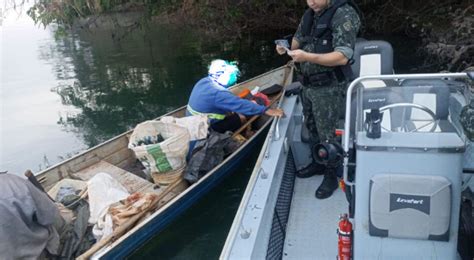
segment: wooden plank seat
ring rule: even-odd
[[[136,192],[156,192],[154,188],[156,186],[155,184],[137,176],[136,175],[116,166],[109,163],[105,161],[101,160],[101,161],[71,175],[85,181],[87,181],[97,174],[101,172],[106,173],[116,180],[125,187],[130,194]]]
[[[73,177],[84,181],[87,181],[97,174],[101,172],[107,173],[125,187],[127,191],[131,194],[135,192],[139,192],[143,193],[150,192],[155,193],[159,195],[162,191],[166,189],[166,186],[161,187],[155,184],[123,169],[109,163],[102,160],[84,169],[72,174]],[[178,194],[183,189],[178,189],[179,187],[177,189],[169,193],[160,203],[164,203],[170,200]]]

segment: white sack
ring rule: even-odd
[[[100,172],[102,173],[98,173],[88,181],[88,193],[90,209],[90,214],[89,223],[95,224],[100,216],[104,214],[108,209],[108,207],[112,204],[128,197],[130,195],[125,188],[116,180],[106,173]]]

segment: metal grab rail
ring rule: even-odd
[[[276,141],[280,139],[280,129],[279,125],[281,117],[278,117],[275,124],[276,131],[275,132],[275,137],[272,139]],[[282,94],[280,98],[279,103],[277,107],[277,108],[281,108],[282,102],[283,104],[283,99],[285,98],[285,94],[286,88],[284,88],[282,92]]]
[[[279,125],[281,116],[277,118],[274,118],[271,126],[270,127],[269,133],[267,138],[268,138],[270,142],[272,141],[276,141],[280,139],[280,130]],[[278,102],[277,108],[281,108],[282,102],[283,104],[283,99],[285,98],[285,94],[286,88],[284,87],[282,91],[282,95],[280,97],[279,104]],[[263,148],[265,148],[265,158],[269,158],[270,152],[268,148],[269,146],[267,145]]]
[[[273,121],[268,134],[269,141],[275,141],[279,140],[280,136],[280,130],[279,125],[281,117],[278,117],[277,119]],[[281,108],[283,101],[285,97],[287,82],[290,76],[294,75],[293,74],[294,66],[290,65],[289,65],[291,69],[290,70],[289,72],[285,72],[285,75],[283,81],[284,87],[283,87],[279,102],[278,103],[277,108]],[[263,147],[265,149],[265,153],[264,158],[268,159],[270,155],[270,151],[268,149],[268,145],[267,145]]]
[[[345,184],[351,186],[355,185],[355,182],[349,181],[348,176],[348,167],[349,159],[348,155],[349,151],[350,131],[351,113],[351,108],[352,96],[351,94],[358,85],[361,82],[365,80],[378,80],[401,79],[436,79],[449,78],[453,79],[460,78],[470,78],[467,72],[463,73],[442,73],[420,74],[404,74],[382,75],[378,75],[366,76],[360,77],[351,82],[348,88],[346,96],[346,109],[345,113],[344,134],[344,142],[343,146],[345,154],[344,161],[343,175],[343,179]]]

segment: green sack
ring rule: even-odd
[[[173,123],[166,123],[159,121],[146,121],[136,126],[130,138],[128,147],[133,150],[137,158],[151,173],[156,172],[166,172],[184,167],[186,163],[185,158],[188,152],[190,137],[188,130],[185,128]]]

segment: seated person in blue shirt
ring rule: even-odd
[[[267,107],[239,97],[233,94],[228,88],[236,83],[239,74],[239,70],[236,65],[223,60],[213,60],[209,68],[208,75],[196,83],[190,96],[187,107],[187,115],[193,115],[204,114],[208,116],[211,128],[216,131],[222,133],[229,131],[237,131],[246,121],[246,116],[265,114],[269,116],[282,116],[284,112],[280,109],[275,109]]]

